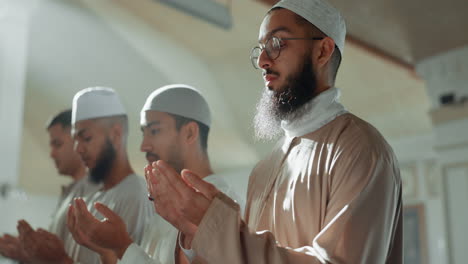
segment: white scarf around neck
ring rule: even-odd
[[[340,89],[333,87],[321,93],[303,106],[303,114],[299,117],[293,120],[285,120],[281,121],[281,125],[287,137],[299,137],[317,130],[333,120],[337,117],[348,112],[343,105],[338,101],[341,94]]]

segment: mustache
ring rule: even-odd
[[[160,159],[159,155],[158,155],[154,153],[148,152],[147,151],[145,155],[147,159],[152,158],[156,160],[160,160]]]
[[[264,71],[263,69],[262,75],[264,76],[268,74],[273,74],[279,76],[279,73],[274,71],[270,69],[265,69]]]

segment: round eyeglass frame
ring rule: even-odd
[[[251,50],[250,55],[250,59],[252,64],[255,69],[259,69],[261,68],[258,63],[258,61],[264,49],[267,53],[268,59],[275,60],[280,56],[282,47],[281,46],[282,41],[285,40],[320,40],[324,39],[324,37],[302,38],[282,38],[274,36],[272,36],[267,40],[265,44],[261,44],[258,46],[256,46]],[[267,47],[271,40],[273,44],[272,45],[276,42],[278,46],[276,49],[278,50],[277,55],[273,58],[270,53],[272,52],[271,50],[267,49]],[[254,56],[254,52],[258,52],[258,56]]]

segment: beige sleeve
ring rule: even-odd
[[[303,253],[302,249],[295,250],[277,246],[274,236],[269,232],[265,232],[261,234],[250,232],[245,224],[241,219],[238,205],[228,197],[223,194],[218,194],[212,203],[200,225],[192,243],[192,247],[195,251],[197,255],[192,263],[222,263],[239,264],[243,263],[260,264],[268,263],[272,264],[289,263],[295,263],[299,264],[304,263],[310,264],[321,263],[315,255],[313,249]]]
[[[365,152],[342,161],[343,165],[336,169],[334,182],[330,186],[330,197],[326,207],[326,214],[322,224],[323,228],[308,245],[300,248],[289,248],[280,246],[271,232],[251,232],[241,219],[238,207],[233,201],[226,196],[221,194],[215,198],[202,221],[194,238],[192,245],[201,263],[224,263],[228,259],[230,264],[278,264],[293,263],[297,264],[330,263],[350,263],[354,264],[377,263],[388,263],[388,259],[396,257],[391,253],[399,250],[402,245],[398,242],[394,243],[395,236],[399,236],[399,231],[401,227],[401,183],[397,178],[399,177],[393,162],[374,153]],[[401,255],[398,255],[393,263],[401,263]]]

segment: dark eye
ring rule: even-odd
[[[160,130],[158,129],[151,129],[150,132],[152,135],[157,135],[155,134],[159,133]]]
[[[86,142],[90,142],[92,139],[92,137],[90,136],[86,137],[84,137],[84,141]]]

